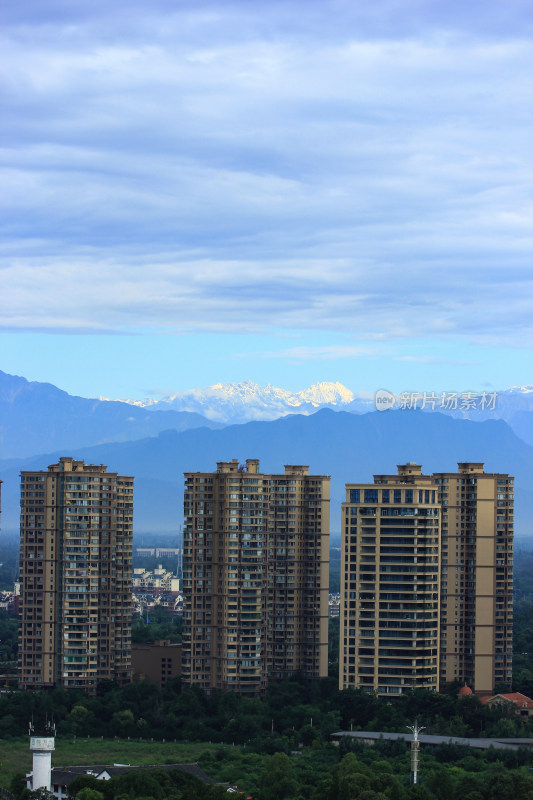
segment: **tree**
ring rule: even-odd
[[[70,726],[70,730],[73,735],[77,736],[86,734],[94,717],[85,706],[81,704],[77,704],[72,709],[67,716],[67,720]]]
[[[510,691],[510,687],[508,683],[504,682],[499,682],[495,684],[494,689],[494,694],[504,694]]]
[[[354,772],[346,775],[341,779],[339,781],[339,789],[340,797],[346,800],[355,800],[363,794],[371,790],[371,781],[369,777],[358,772]]]
[[[87,788],[96,791],[100,791],[100,783],[94,775],[80,774],[73,779],[69,784],[67,788],[67,795],[69,800],[73,800],[78,797],[81,792]]]
[[[8,612],[0,611],[0,662],[16,662],[18,646],[18,615],[13,612]],[[2,671],[6,671],[6,665],[2,664]]]
[[[269,758],[266,763],[266,767],[261,780],[261,796],[262,800],[282,800],[295,796],[298,790],[298,783],[295,777],[293,766],[288,756],[283,753],[277,753]]]
[[[449,769],[442,768],[433,772],[429,777],[427,781],[428,788],[432,791],[435,796],[436,800],[450,800],[454,795],[454,783]]]
[[[484,791],[484,797],[488,800],[510,800],[515,797],[513,776],[506,771],[502,771],[491,776],[485,784]]]
[[[348,728],[352,723],[355,729],[365,729],[371,719],[376,715],[380,701],[372,694],[365,692],[360,689],[347,689],[336,693],[333,698],[332,706],[341,712],[341,723],[343,728]]]
[[[338,775],[339,797],[345,800],[352,800],[352,798],[358,798],[362,792],[372,789],[371,773],[367,765],[360,761],[355,754],[349,753],[343,757],[338,770]]]
[[[16,772],[11,779],[10,784],[10,792],[17,798],[21,797],[26,790],[26,774],[23,772]]]
[[[126,709],[114,713],[111,720],[111,726],[112,730],[116,735],[120,735],[124,737],[135,733],[135,721],[133,713],[130,709]]]
[[[533,695],[533,670],[525,668],[519,671],[514,681],[514,689],[530,697]]]
[[[104,800],[104,794],[98,790],[87,787],[79,792],[76,796],[76,800]]]
[[[407,791],[406,797],[410,800],[434,800],[433,796],[426,786],[417,785],[415,786],[411,786]]]

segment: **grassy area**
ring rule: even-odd
[[[221,745],[212,745],[207,743],[161,742],[89,739],[56,739],[56,749],[52,756],[52,766],[59,766],[124,763],[131,764],[195,763],[203,752],[219,749]],[[29,737],[24,737],[19,739],[0,740],[0,786],[8,789],[13,774],[32,771],[32,757],[29,747]]]

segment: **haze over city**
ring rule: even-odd
[[[493,390],[531,383],[531,141],[532,45],[530,8],[518,0],[465,4],[457,2],[270,2],[259,7],[247,2],[66,3],[58,2],[10,4],[3,9],[4,109],[3,186],[4,239],[1,369],[84,396],[151,398],[215,383],[250,380],[298,391],[320,380],[339,381],[352,390]]]

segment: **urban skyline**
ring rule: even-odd
[[[398,466],[398,474],[375,474],[373,483],[348,483],[342,509],[340,590],[339,689],[359,688],[382,695],[397,695],[416,687],[440,692],[458,681],[482,696],[512,681],[514,481],[508,474],[484,472],[483,463],[459,462],[457,472],[423,473],[421,465],[411,462]],[[182,669],[183,681],[209,692],[223,689],[262,698],[269,682],[300,674],[308,679],[327,676],[329,561],[330,476],[309,474],[309,466],[285,466],[284,474],[261,474],[258,460],[219,462],[215,473],[185,473],[183,553],[184,628]],[[93,695],[102,679],[125,683],[132,679],[130,625],[132,606],[133,478],[110,473],[103,467],[63,457],[46,471],[21,472],[19,686],[30,689],[58,686],[83,689]]]

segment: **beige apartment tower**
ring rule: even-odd
[[[262,696],[269,681],[297,674],[310,678],[327,676],[330,477],[310,474],[307,466],[286,466],[284,474],[262,474],[257,460],[249,459],[241,466],[237,460],[218,463],[216,473],[185,473],[183,584],[185,597],[182,674],[185,681],[209,692],[214,689],[231,690],[251,696]]]
[[[347,484],[346,501],[342,506],[341,625],[340,688],[360,688],[382,695],[398,695],[409,688],[438,689],[439,568],[439,527],[440,511],[436,489],[430,478],[421,475],[421,468],[413,464],[398,467],[397,476],[375,476],[373,484]]]
[[[420,687],[438,690],[455,681],[468,685],[476,694],[492,693],[496,684],[510,684],[512,673],[512,589],[513,479],[507,475],[484,473],[482,463],[459,463],[458,472],[423,475],[421,466],[410,463],[399,466],[397,475],[375,475],[373,484],[347,484],[342,523],[340,688],[359,687],[382,695],[399,694],[409,688]]]
[[[131,680],[131,602],[133,514],[133,478],[107,472],[107,466],[89,465],[71,458],[62,458],[47,471],[21,472],[21,524],[20,572],[21,592],[19,645],[20,688],[29,689],[57,686],[82,689],[93,694],[101,680],[110,679],[122,684]]]
[[[433,477],[438,490],[442,513],[441,554],[440,686],[458,680],[480,694],[493,693],[495,685],[504,684],[510,688],[512,679],[513,585],[514,481],[509,475],[484,473],[483,463],[459,463],[457,473],[436,473]]]

